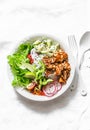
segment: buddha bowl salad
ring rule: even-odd
[[[70,72],[71,68],[69,63],[68,62],[68,56],[66,52],[61,48],[59,43],[49,38],[38,38],[35,40],[31,40],[33,41],[28,40],[19,45],[19,46],[13,54],[8,56],[8,62],[10,66],[14,78],[12,82],[12,86],[15,87],[21,87],[33,94],[51,97],[52,96],[62,89],[63,84],[65,84],[70,75]]]

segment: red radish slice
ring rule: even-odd
[[[57,81],[54,82],[58,92],[59,91],[62,89],[62,85]]]
[[[46,96],[50,97],[56,94],[57,90],[57,89],[54,83],[51,83],[43,87],[43,91]]]
[[[54,81],[54,82],[47,85],[43,87],[43,91],[45,95],[49,97],[54,96],[57,92],[61,90],[62,86],[58,81]]]

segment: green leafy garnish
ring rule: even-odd
[[[12,71],[12,72],[14,76],[14,80],[13,78],[12,85],[15,86],[21,86],[22,87],[23,86],[24,87],[29,84],[30,80],[28,77],[27,79],[24,75],[29,71],[27,69],[23,69],[19,67],[23,64],[21,63],[29,63],[29,59],[27,57],[28,54],[32,48],[31,44],[29,43],[24,43],[22,44],[21,44],[15,52],[16,53],[12,53],[14,54],[8,56],[7,59],[8,57],[8,62]]]

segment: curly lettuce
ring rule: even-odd
[[[30,79],[25,77],[25,75],[24,77],[25,73],[29,72],[27,71],[29,70],[20,68],[21,64],[24,63],[29,63],[29,59],[27,57],[28,54],[32,48],[32,45],[28,42],[24,42],[26,43],[21,44],[17,49],[12,55],[8,55],[7,59],[8,57],[8,62],[10,66],[12,72],[14,76],[14,78],[12,82],[12,85],[15,86],[19,86],[23,87],[21,86],[25,87],[30,83]]]

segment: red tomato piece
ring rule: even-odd
[[[31,65],[34,61],[31,55],[29,53],[28,56],[27,56],[30,61]]]

